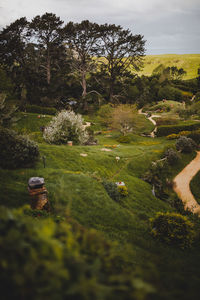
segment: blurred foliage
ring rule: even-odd
[[[2,128],[0,128],[0,165],[2,168],[6,168],[13,169],[21,167],[33,166],[36,161],[37,160],[39,155],[39,151],[38,147],[36,143],[30,140],[25,136],[19,135],[14,131],[8,129]]]
[[[190,247],[194,239],[195,233],[193,228],[194,226],[187,218],[186,216],[182,216],[181,214],[167,212],[167,213],[158,212],[155,217],[150,219],[151,223],[151,232],[154,237],[169,244],[170,244],[184,248]]]
[[[124,254],[117,251],[114,244],[105,240],[102,235],[93,230],[87,230],[74,221],[69,217],[64,221],[56,223],[51,218],[43,219],[33,219],[24,215],[22,208],[15,211],[11,211],[4,207],[0,207],[0,217],[1,221],[0,226],[0,268],[1,294],[4,295],[4,300],[11,299],[47,299],[56,300],[67,299],[72,300],[77,299],[106,300],[136,299],[140,300],[145,299],[147,294],[153,292],[153,287],[138,277],[131,268],[124,270],[121,263],[125,259]]]

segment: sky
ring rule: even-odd
[[[146,42],[146,54],[193,54],[200,53],[200,0],[0,0],[0,28],[4,27],[19,18],[24,16],[30,21],[34,16],[44,14],[45,12],[54,13],[62,19],[66,24],[70,21],[76,22],[80,22],[87,19],[92,22],[102,24],[106,23],[120,25],[125,29],[129,28],[133,34],[139,34],[143,35]]]

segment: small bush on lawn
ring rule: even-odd
[[[120,200],[120,193],[118,189],[118,188],[115,183],[107,181],[103,181],[102,183],[106,191],[112,200],[113,199],[115,201],[119,202]]]
[[[180,246],[181,248],[185,248],[190,247],[194,239],[194,233],[193,224],[186,218],[188,217],[183,216],[180,214],[167,212],[167,213],[158,212],[154,218],[150,219],[151,223],[151,233],[154,237],[159,239],[161,241],[168,243],[168,244]]]
[[[177,140],[176,144],[176,148],[177,150],[182,152],[185,153],[191,153],[197,146],[195,142],[190,138],[184,137],[186,136],[182,136]]]
[[[58,115],[53,118],[49,125],[45,128],[43,136],[46,141],[51,144],[60,144],[67,143],[67,141],[73,141],[75,145],[76,144],[82,144],[86,143],[89,137],[88,133],[85,129],[83,125],[83,120],[81,115],[77,114],[76,114],[72,111],[62,110]]]
[[[131,137],[129,136],[121,136],[116,140],[120,143],[130,143],[131,141]]]
[[[37,159],[39,155],[39,152],[37,144],[26,137],[21,135],[19,135],[14,131],[7,129],[1,128],[0,131],[0,166],[3,168],[10,168],[12,169],[22,167],[32,166]]]

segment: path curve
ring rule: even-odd
[[[151,137],[153,137],[154,139],[155,135],[155,134],[157,130],[156,121],[152,118],[158,118],[161,116],[157,115],[151,115],[151,116],[146,118],[150,121],[156,126],[152,132],[150,133]],[[139,112],[137,113],[142,114],[146,116],[149,114],[142,112],[142,108],[137,111]]]
[[[176,193],[181,200],[182,200],[184,207],[185,210],[189,209],[188,210],[200,216],[200,206],[195,199],[190,189],[190,182],[200,169],[200,151],[198,151],[196,156],[179,174],[174,178],[173,183],[174,183],[173,188]]]

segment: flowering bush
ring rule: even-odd
[[[49,125],[45,128],[43,136],[44,138],[48,143],[59,144],[67,143],[67,141],[72,141],[76,144],[82,144],[86,143],[89,137],[88,133],[85,129],[83,125],[83,120],[81,115],[77,114],[76,114],[72,111],[62,110],[58,115],[53,118]]]

